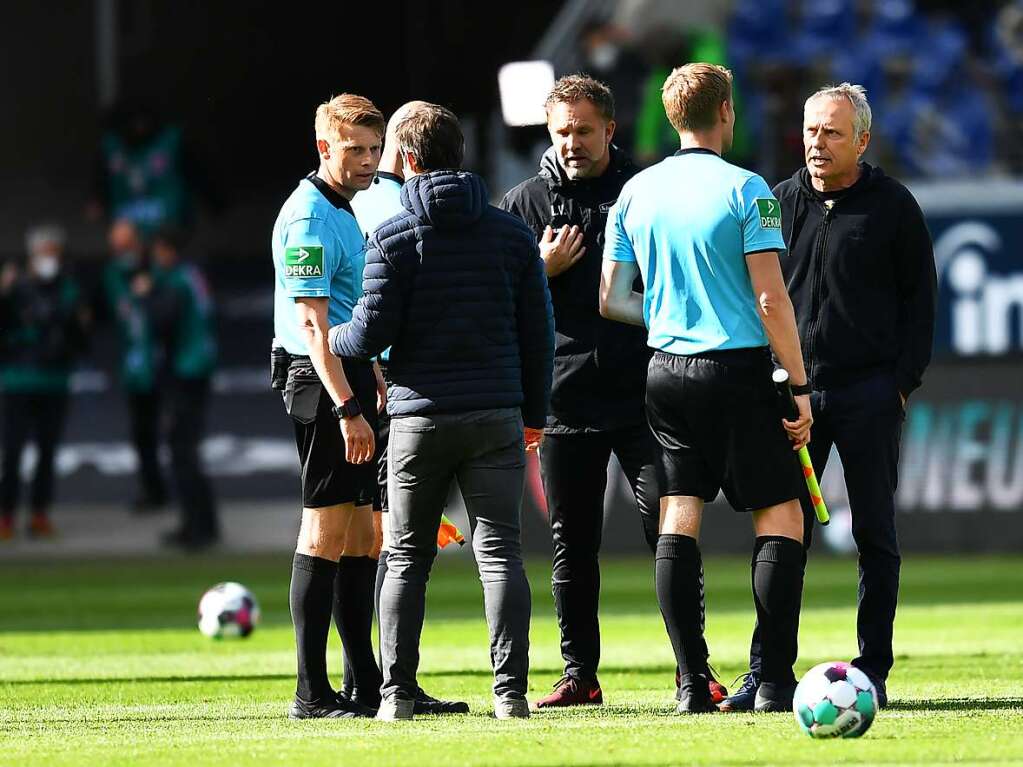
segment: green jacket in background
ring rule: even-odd
[[[125,141],[116,133],[108,133],[102,140],[102,159],[106,193],[112,220],[124,218],[132,221],[142,234],[150,234],[166,224],[182,226],[187,222],[190,203],[187,184],[183,169],[184,161],[181,131],[172,125],[162,129],[144,144],[134,146]]]
[[[207,282],[199,269],[191,263],[183,262],[168,270],[153,268],[154,283],[152,304],[154,321],[163,347],[166,370],[171,376],[182,379],[197,379],[211,376],[216,365],[217,351],[212,297]]]
[[[657,162],[676,151],[679,145],[679,137],[666,116],[661,96],[663,84],[672,70],[672,67],[662,66],[653,68],[642,86],[643,92],[640,103],[640,111],[636,121],[634,156],[649,162]],[[715,31],[704,30],[693,33],[691,40],[691,50],[687,60],[727,66],[727,52],[723,36]],[[732,147],[727,154],[737,162],[748,156],[751,146],[748,129],[742,119],[742,96],[737,85],[733,83],[733,105],[736,115]]]
[[[145,298],[137,295],[131,290],[131,279],[137,273],[136,269],[113,260],[105,267],[103,275],[103,286],[108,309],[116,327],[120,346],[120,382],[126,390],[137,393],[145,393],[153,390],[155,383],[156,351],[156,341]]]

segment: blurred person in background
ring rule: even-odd
[[[14,514],[20,490],[20,468],[24,448],[30,440],[36,442],[37,458],[29,496],[30,520],[27,533],[35,537],[53,536],[54,530],[49,514],[54,492],[54,458],[66,420],[69,397],[69,380],[73,365],[85,344],[90,317],[77,283],[66,271],[64,261],[65,235],[58,225],[44,225],[29,230],[26,237],[27,259],[23,269],[9,262],[0,267],[0,385],[3,391],[2,466],[0,470],[0,539],[10,539],[14,534]]]
[[[145,247],[135,225],[126,218],[113,223],[108,235],[109,258],[102,275],[105,311],[116,328],[120,353],[119,380],[128,404],[131,438],[138,462],[139,491],[132,508],[137,512],[154,511],[166,504],[166,486],[158,458],[160,415],[160,392],[157,381],[156,337],[148,310],[146,292],[150,278],[145,256]]]
[[[380,161],[372,184],[352,198],[351,206],[359,225],[368,241],[379,226],[403,211],[401,192],[404,182],[402,155],[396,133],[398,125],[418,108],[428,103],[423,101],[410,101],[398,108],[388,120]],[[390,384],[388,373],[389,348],[377,356],[378,385],[382,394],[378,400],[378,419],[375,461],[377,466],[377,496],[374,500],[373,527],[377,543],[369,557],[378,559],[373,595],[374,610],[379,614],[380,593],[386,573],[390,538],[389,531],[381,516],[388,511],[387,488],[387,452],[390,420],[386,411],[386,391]],[[414,714],[468,713],[469,709],[466,702],[439,700],[429,695],[419,686],[414,703]],[[335,590],[335,625],[341,625],[346,604],[355,601],[350,596],[347,600],[342,597],[366,586],[363,582],[348,583],[351,579],[339,569],[338,581]],[[354,663],[345,649],[343,688],[338,695],[363,704],[366,692],[355,689]],[[379,690],[371,690],[371,700],[379,697]],[[352,524],[366,524],[362,517],[353,520]]]
[[[587,74],[606,84],[615,97],[615,143],[631,153],[634,143],[636,122],[642,95],[639,85],[645,78],[649,68],[642,57],[638,55],[626,30],[605,20],[595,19],[584,24],[579,32],[580,67]]]
[[[617,133],[615,97],[606,85],[588,76],[574,75],[559,78],[545,102],[551,146],[541,158],[539,173],[509,191],[500,206],[521,218],[537,236],[554,307],[556,348],[551,405],[539,458],[554,545],[552,584],[566,670],[552,692],[534,704],[539,708],[603,703],[597,671],[601,649],[598,610],[600,586],[599,553],[601,545],[608,464],[613,452],[621,465],[637,503],[645,539],[652,552],[657,545],[659,504],[656,470],[657,447],[646,421],[644,402],[649,351],[645,330],[602,318],[597,308],[606,215],[624,185],[639,170],[613,140]]]
[[[204,165],[197,157],[194,148],[187,143],[180,126],[160,119],[154,111],[141,104],[121,103],[111,111],[96,163],[93,194],[86,211],[94,218],[104,217],[113,221],[124,219],[131,221],[145,237],[167,225],[185,231],[194,220],[194,198],[197,193],[216,211],[221,207],[220,198]]]
[[[183,236],[178,229],[164,228],[153,237],[151,248],[152,262],[151,277],[144,274],[136,275],[134,291],[149,295],[150,320],[156,334],[162,366],[160,378],[166,387],[165,419],[171,458],[171,471],[181,512],[180,526],[164,536],[164,544],[192,550],[205,548],[217,542],[219,535],[216,504],[212,486],[203,469],[200,449],[206,426],[211,380],[216,364],[217,354],[212,297],[205,277],[196,265],[182,258]]]

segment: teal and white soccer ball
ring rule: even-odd
[[[260,609],[254,594],[243,585],[235,582],[224,582],[213,586],[204,593],[198,605],[198,625],[200,632],[211,638],[246,637],[254,630],[260,619]]]
[[[805,674],[796,689],[793,701],[793,710],[797,721],[804,732],[815,738],[848,738],[859,737],[871,726],[878,708],[877,694],[873,684],[863,671],[845,662],[827,662],[815,666]]]

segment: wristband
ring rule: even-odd
[[[335,417],[339,419],[345,419],[357,417],[362,414],[361,406],[355,397],[350,397],[342,402],[341,405],[333,407],[332,411]]]
[[[808,383],[802,385],[798,385],[792,384],[790,385],[793,396],[799,396],[808,395],[812,393],[812,388],[808,381]]]

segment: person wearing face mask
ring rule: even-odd
[[[89,318],[76,282],[63,271],[64,232],[57,226],[47,225],[30,229],[26,238],[28,257],[24,270],[7,263],[0,272],[0,387],[3,391],[2,462],[0,469],[0,541],[14,536],[14,514],[20,491],[20,468],[23,449],[34,434],[38,456],[29,494],[30,520],[27,530],[32,537],[49,537],[55,533],[48,514],[53,498],[55,453],[66,419],[71,369],[79,350],[83,347]]]
[[[128,219],[120,219],[111,226],[108,236],[110,257],[103,274],[104,309],[116,328],[120,347],[119,379],[128,404],[131,438],[138,460],[140,489],[132,509],[139,513],[160,509],[166,502],[166,485],[158,459],[158,450],[160,399],[155,372],[155,341],[153,328],[146,309],[145,289],[148,272],[143,258],[144,246],[136,226]]]

